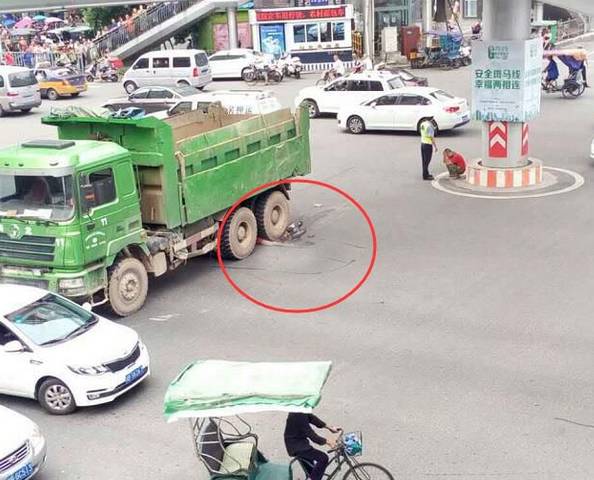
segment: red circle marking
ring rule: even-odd
[[[373,269],[377,254],[377,239],[374,225],[366,210],[351,196],[341,189],[325,182],[307,179],[285,179],[267,183],[253,189],[245,194],[227,211],[222,220],[217,235],[217,257],[218,263],[226,279],[236,292],[251,302],[266,309],[278,312],[285,313],[299,314],[316,312],[328,309],[341,303],[354,294],[368,279]],[[272,305],[259,300],[249,294],[236,284],[229,274],[222,259],[221,248],[221,240],[225,225],[232,213],[247,199],[251,197],[257,192],[280,185],[289,183],[298,184],[307,184],[321,186],[337,193],[353,204],[362,215],[366,221],[368,225],[372,239],[372,253],[369,265],[365,273],[353,288],[340,297],[330,302],[320,305],[308,308],[288,308]]]

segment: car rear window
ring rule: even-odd
[[[205,53],[199,53],[195,55],[196,66],[204,66],[208,64],[208,59]]]
[[[431,93],[430,96],[442,102],[446,102],[455,98],[455,97],[449,94],[442,90],[438,90],[436,91]]]
[[[21,87],[35,85],[37,84],[37,80],[33,72],[34,71],[24,71],[22,72],[12,73],[8,75],[9,83],[10,87]]]
[[[190,57],[174,57],[173,60],[173,67],[190,67],[191,65]]]
[[[387,81],[390,88],[392,89],[396,89],[404,87],[404,83],[402,81],[399,77],[393,77]]]

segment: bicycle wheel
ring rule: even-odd
[[[360,463],[350,468],[345,474],[342,480],[395,480],[392,475],[387,469],[380,465],[372,463]]]
[[[317,80],[315,84],[317,86],[325,86],[327,84],[326,80],[320,78],[320,79]]]

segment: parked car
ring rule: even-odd
[[[32,108],[40,106],[42,102],[38,82],[32,71],[24,67],[8,66],[0,66],[0,117],[6,113],[19,110],[23,112],[29,112]]]
[[[149,52],[140,56],[126,72],[123,78],[123,86],[127,93],[131,93],[140,87],[152,85],[171,86],[191,86],[201,89],[213,80],[207,54],[203,50],[181,49],[179,50],[162,50]]]
[[[233,49],[229,50],[222,50],[217,52],[209,57],[210,64],[213,78],[240,78],[245,80],[244,75],[248,68],[255,63],[271,63],[274,59],[273,55],[260,53],[250,49]]]
[[[447,130],[459,127],[470,122],[470,114],[467,101],[462,98],[455,97],[439,89],[428,87],[405,87],[396,91],[383,94],[358,105],[348,105],[342,108],[337,115],[339,127],[352,133],[358,134],[363,133],[367,130],[404,130],[419,131],[421,122],[428,118],[433,118],[437,130]]]
[[[143,108],[146,113],[150,113],[168,109],[177,103],[180,100],[200,93],[196,88],[189,86],[171,87],[151,86],[140,88],[127,96],[109,100],[102,106],[114,111],[130,107],[136,107]]]
[[[64,96],[70,96],[75,97],[87,90],[87,84],[85,75],[69,67],[49,67],[47,68],[35,68],[34,73],[39,85],[41,96],[53,101]]]
[[[220,102],[223,107],[230,113],[235,114],[265,114],[282,109],[282,105],[272,92],[268,91],[254,90],[222,90],[198,94],[193,96],[187,97],[179,101],[167,111],[157,112],[151,115],[161,119],[178,114],[185,113],[189,111],[198,110],[206,111],[211,104],[215,102]]]
[[[366,100],[374,98],[381,92],[388,92],[405,86],[399,77],[387,72],[368,71],[362,73],[350,74],[336,79],[325,86],[314,86],[303,88],[298,94],[295,100],[295,107],[303,106],[307,108],[310,118],[316,117],[322,113],[337,113],[344,104],[358,104]]]
[[[46,441],[39,428],[35,423],[23,415],[0,405],[0,423],[2,430],[0,437],[0,480],[20,480],[29,479],[36,475],[42,467],[46,459]]]
[[[34,287],[18,285],[0,284],[0,389],[0,393],[36,399],[51,414],[69,414],[78,407],[108,403],[136,386],[149,376],[150,371],[148,351],[135,331],[125,326],[114,323],[91,312],[88,304],[82,307],[56,294]]]
[[[408,70],[400,67],[387,67],[379,65],[378,70],[382,72],[389,72],[394,75],[399,77],[401,79],[405,86],[429,86],[428,80],[426,77],[422,77],[415,75]]]

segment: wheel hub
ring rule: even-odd
[[[134,274],[130,273],[125,273],[122,277],[120,284],[120,293],[123,299],[130,301],[134,299],[138,295],[139,287],[139,280]]]
[[[279,207],[278,206],[273,208],[270,218],[272,223],[275,225],[279,222],[281,215],[281,211]]]
[[[246,223],[242,222],[238,227],[237,234],[238,241],[241,243],[242,242],[247,238],[248,234],[248,228]]]
[[[71,395],[67,388],[61,385],[54,385],[47,389],[45,394],[45,398],[48,405],[50,405],[53,409],[58,410],[63,410],[69,407],[72,400]]]

